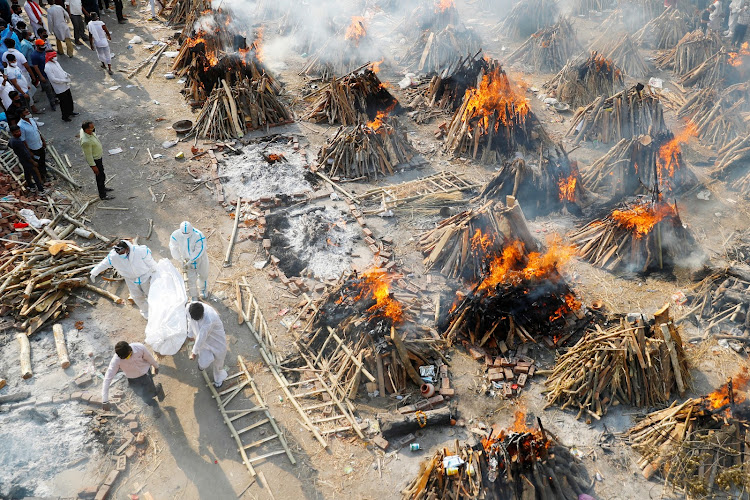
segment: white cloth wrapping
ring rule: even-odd
[[[70,89],[71,75],[64,71],[59,62],[50,60],[52,61],[47,62],[45,66],[45,72],[51,85],[56,94],[60,94]]]
[[[200,320],[193,320],[188,311],[190,304],[186,307],[185,311],[188,323],[189,336],[196,339],[192,351],[198,358],[199,369],[204,370],[213,364],[213,376],[215,384],[220,385],[227,378],[227,373],[223,368],[227,348],[226,337],[223,325],[217,311],[208,304],[203,303],[204,315]]]
[[[57,40],[63,41],[71,37],[71,32],[68,23],[70,22],[70,18],[66,10],[61,5],[53,5],[48,7],[47,12],[47,20],[49,29],[54,35]]]
[[[183,278],[180,273],[168,259],[161,259],[157,264],[156,272],[152,281],[148,298],[149,310],[149,317],[145,332],[145,341],[157,352],[162,355],[175,355],[184,343],[188,333],[187,320],[184,310],[187,299]]]

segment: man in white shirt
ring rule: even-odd
[[[153,376],[150,370],[153,366],[153,375],[159,374],[159,366],[157,362],[145,346],[140,343],[130,343],[120,340],[115,346],[115,354],[112,358],[105,375],[102,387],[102,401],[104,410],[109,410],[109,389],[115,375],[122,370],[127,378],[130,387],[150,405],[155,404],[152,398],[157,397],[161,400],[163,399],[163,392],[161,384],[154,385]]]
[[[47,10],[47,18],[49,30],[52,31],[55,36],[58,54],[67,53],[68,57],[73,57],[74,53],[74,49],[70,30],[68,23],[70,20],[69,14],[63,6],[65,0],[55,0],[55,4],[50,6]]]
[[[82,0],[67,0],[65,4],[73,26],[74,32],[74,43],[77,45],[82,45],[83,41],[82,40],[86,38],[85,29],[84,16],[88,16],[88,12],[82,7]]]
[[[111,66],[111,55],[108,41],[111,40],[111,36],[104,22],[100,21],[97,13],[91,12],[91,20],[88,24],[89,40],[91,50],[95,50],[103,68],[107,69],[109,74],[113,74]]]
[[[14,54],[8,54],[6,58],[8,66],[5,69],[4,73],[8,80],[21,95],[27,107],[30,107],[32,112],[37,113],[39,112],[34,104],[29,92],[30,86],[28,82],[23,75],[23,73],[18,66],[16,58]]]
[[[38,36],[38,31],[40,28],[44,28],[43,15],[41,8],[38,3],[34,0],[27,0],[24,4],[23,8],[30,22],[32,32],[34,36]]]
[[[214,386],[219,388],[227,377],[227,373],[224,369],[224,362],[227,351],[226,337],[223,325],[217,311],[207,304],[199,302],[192,302],[187,305],[188,323],[188,337],[195,338],[195,343],[189,358],[194,361],[197,357],[199,370],[204,370],[211,366],[213,375]]]
[[[10,53],[15,56],[17,64],[27,82],[28,82],[35,86],[38,82],[24,54],[17,49],[14,39],[7,39],[3,41],[7,49],[2,56],[2,62],[7,66],[7,57]]]

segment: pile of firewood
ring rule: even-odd
[[[727,144],[720,149],[714,167],[711,171],[712,177],[732,179],[730,186],[735,190],[742,193],[746,196],[750,196],[750,172],[747,171],[747,159],[750,158],[750,134],[736,138]]]
[[[188,19],[196,19],[196,13],[201,13],[211,9],[211,3],[206,0],[169,0],[162,8],[159,15],[166,17],[168,26],[175,26],[187,24]]]
[[[683,317],[717,339],[723,339],[740,341],[750,346],[750,282],[750,270],[745,263],[750,256],[750,246],[746,240],[744,250],[739,248],[735,242],[730,248],[730,252],[734,252],[734,256],[739,262],[722,269],[716,270],[691,289],[687,295],[689,311]]]
[[[627,201],[601,219],[596,219],[570,235],[569,239],[578,249],[579,256],[596,266],[609,270],[621,269],[631,272],[644,272],[650,269],[662,269],[666,267],[678,265],[682,260],[699,251],[691,234],[684,228],[676,207],[660,200],[655,201],[649,196],[640,196],[632,201]]]
[[[504,20],[499,23],[494,30],[496,34],[504,37],[520,39],[528,37],[542,28],[553,25],[557,20],[559,16],[559,8],[556,0],[530,0],[526,2],[519,2],[515,4]]]
[[[516,151],[521,146],[534,151],[539,145],[551,142],[531,111],[526,98],[514,89],[506,73],[497,61],[492,61],[482,72],[479,87],[468,90],[464,96],[462,104],[455,112],[447,127],[445,148],[455,156],[467,154],[475,158],[480,157],[483,163],[496,164],[501,156]]]
[[[511,429],[502,429],[494,426],[486,431],[481,442],[473,447],[456,441],[453,449],[444,448],[438,451],[428,460],[421,464],[419,473],[402,492],[403,500],[418,500],[444,498],[456,500],[474,500],[478,498],[499,498],[511,500],[546,499],[577,500],[590,488],[592,484],[585,469],[579,460],[571,454],[570,450],[552,439],[538,421],[539,429],[526,427],[522,413]],[[477,427],[474,432],[481,432]]]
[[[600,12],[612,8],[615,3],[611,0],[574,0],[570,6],[572,15],[579,16],[587,16],[591,11]]]
[[[246,80],[231,86],[223,79],[221,85],[214,88],[205,103],[190,133],[197,137],[218,140],[237,139],[241,138],[249,131],[263,129],[293,122],[293,115],[281,101],[273,90],[268,79],[264,75],[260,80],[252,81]]]
[[[422,33],[412,46],[408,49],[401,62],[408,70],[426,74],[441,74],[447,69],[452,73],[456,63],[465,57],[470,56],[480,51],[480,38],[473,30],[462,27],[457,27],[450,25],[440,31],[428,30]]]
[[[108,254],[110,240],[88,227],[76,216],[70,215],[70,204],[64,208],[52,205],[50,216],[53,221],[36,231],[36,236],[29,241],[11,248],[2,255],[0,269],[4,273],[0,285],[0,312],[4,315],[10,314],[17,322],[15,326],[29,336],[44,325],[65,313],[68,301],[76,289],[88,289],[110,299],[119,304],[124,303],[122,299],[90,283],[88,274],[92,268]],[[100,242],[93,244],[83,243],[70,239],[76,235],[84,240],[98,238]],[[46,203],[37,207],[44,209]]]
[[[674,47],[659,54],[655,60],[656,65],[661,69],[671,69],[678,75],[684,75],[696,68],[718,51],[721,45],[721,40],[719,34],[709,30],[706,34],[701,30],[695,30],[684,35]]]
[[[502,250],[503,246],[520,240],[528,251],[538,251],[538,244],[531,234],[519,204],[515,203],[508,208],[494,201],[490,201],[477,208],[473,208],[450,217],[438,223],[437,227],[422,234],[417,241],[417,247],[425,256],[423,263],[426,270],[437,269],[443,274],[453,278],[461,278],[470,282],[476,282],[485,272],[488,259]]]
[[[649,70],[636,45],[628,34],[624,33],[618,33],[604,32],[599,39],[592,43],[590,50],[596,50],[601,53],[608,59],[613,61],[627,75],[634,78],[642,78],[648,75]]]
[[[547,72],[556,71],[563,67],[571,57],[581,49],[576,37],[576,33],[568,17],[562,17],[553,25],[544,27],[533,34],[517,49],[508,56],[507,61],[514,63],[520,63],[532,68],[537,71]]]
[[[560,356],[545,383],[547,394],[547,407],[557,405],[564,409],[570,407],[578,410],[577,419],[585,415],[599,420],[608,410],[610,406],[623,404],[640,407],[654,406],[668,403],[675,392],[685,393],[689,379],[689,372],[681,337],[671,321],[668,304],[655,314],[654,320],[647,322],[641,314],[631,314],[619,324],[607,330],[603,330],[597,325],[596,329],[588,332],[564,354]]]
[[[304,119],[319,123],[325,121],[330,124],[339,123],[344,126],[348,126],[368,122],[368,116],[374,118],[376,111],[394,110],[398,105],[398,101],[383,85],[368,63],[364,69],[360,68],[349,74],[331,81],[315,92],[306,97],[307,102],[314,101]]]
[[[590,190],[597,190],[606,186],[611,188],[614,199],[655,190],[668,195],[687,190],[697,185],[697,178],[684,160],[679,142],[680,138],[676,139],[671,132],[666,131],[650,136],[646,135],[631,139],[622,139],[605,154],[593,163],[583,176],[583,181]]]
[[[632,448],[642,456],[637,463],[642,469],[644,477],[649,478],[658,473],[671,485],[684,491],[688,498],[746,498],[750,482],[750,459],[747,450],[750,427],[750,409],[740,391],[747,384],[748,374],[746,369],[718,390],[700,398],[692,398],[680,403],[675,402],[667,408],[649,413],[625,433]]]
[[[648,48],[657,49],[669,49],[675,46],[690,30],[688,21],[682,13],[677,9],[665,9],[662,14],[650,21],[634,34],[634,38],[637,44]]]
[[[622,71],[610,60],[596,52],[592,52],[587,59],[580,58],[570,61],[549,81],[543,84],[549,96],[555,97],[560,101],[568,103],[574,108],[587,105],[599,96],[604,95],[611,95],[624,86]]]
[[[638,84],[609,97],[600,96],[587,106],[579,109],[574,115],[567,136],[575,136],[575,145],[584,140],[595,140],[605,143],[610,143],[625,138],[636,137],[643,134],[653,134],[667,130],[664,120],[663,109],[658,96],[648,87]]]
[[[728,61],[731,56],[727,53],[726,49],[721,48],[714,54],[706,59],[698,66],[682,75],[678,81],[681,85],[690,86],[697,86],[704,88],[715,86],[719,88],[724,84],[727,79],[728,73]]]
[[[486,201],[491,199],[502,201],[509,195],[516,199],[527,200],[524,204],[524,213],[531,218],[543,216],[567,207],[570,212],[579,216],[581,212],[580,205],[588,203],[588,194],[584,188],[576,162],[571,161],[560,143],[554,149],[542,154],[537,165],[528,165],[524,159],[520,157],[504,161],[499,171],[484,187],[479,198]]]
[[[310,57],[305,65],[298,75],[302,76],[327,81],[342,75],[346,75],[362,65],[360,50],[353,44],[348,41],[332,37],[329,41],[320,48],[314,55]]]
[[[746,82],[729,86],[722,91],[718,91],[713,87],[697,90],[677,112],[678,117],[691,121],[695,126],[698,137],[706,143],[718,148],[722,148],[747,132],[747,123],[742,114],[750,111],[750,84]]]
[[[409,164],[417,153],[407,138],[405,131],[399,130],[397,119],[390,117],[381,117],[368,124],[340,127],[333,137],[328,140],[318,154],[318,169],[323,170],[330,176],[334,177],[338,176],[350,179],[362,179],[375,180],[381,177],[394,174],[395,170],[403,166],[410,168]]]

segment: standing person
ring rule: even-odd
[[[21,95],[23,103],[35,113],[39,112],[33,103],[29,94],[30,85],[23,75],[22,71],[18,67],[15,55],[8,53],[6,59],[8,66],[5,70],[5,74],[10,82]]]
[[[11,6],[8,0],[0,0],[0,17],[7,22],[11,22],[12,14]]]
[[[750,6],[746,0],[740,9],[732,39],[732,45],[736,47],[740,46],[744,41],[750,21]]]
[[[82,7],[85,14],[84,20],[87,25],[91,20],[91,14],[95,12],[98,16],[100,12],[99,6],[97,0],[82,0]],[[83,37],[86,39],[86,36]]]
[[[722,4],[720,0],[716,0],[712,5],[714,8],[709,17],[709,21],[708,28],[713,31],[720,34],[722,22],[723,22],[722,8]]]
[[[80,141],[81,147],[87,162],[95,175],[99,197],[103,200],[110,200],[115,198],[107,193],[113,190],[105,187],[106,176],[104,171],[102,159],[102,145],[95,133],[95,127],[92,121],[87,121],[82,124],[82,129],[80,133]]]
[[[188,336],[196,339],[190,357],[191,361],[198,358],[198,368],[203,371],[212,365],[214,387],[220,387],[227,377],[227,373],[224,369],[224,362],[227,351],[226,337],[223,325],[217,311],[209,305],[197,301],[187,304],[188,324]]]
[[[155,5],[155,0],[149,0],[149,2],[151,13],[151,17],[147,19],[149,20],[156,20]]]
[[[705,35],[708,31],[708,27],[710,22],[710,16],[714,9],[712,4],[702,11],[700,19],[700,28]]]
[[[21,5],[15,4],[11,7],[12,12],[10,24],[13,28],[16,28],[18,22],[23,22],[22,11]]]
[[[46,161],[46,141],[40,132],[36,121],[32,119],[29,109],[23,109],[20,114],[20,118],[18,125],[22,132],[22,138],[31,152],[38,165],[37,167],[41,178],[44,183],[48,182],[48,177]]]
[[[114,0],[114,5],[117,19],[119,24],[123,24],[125,23],[127,18],[123,13],[123,5],[122,0]]]
[[[47,30],[44,28],[40,28],[37,33],[38,38],[37,39],[37,40],[41,40],[43,42],[43,46],[45,51],[49,51],[53,50],[48,41],[48,37],[49,37]],[[37,41],[35,39],[35,45]]]
[[[10,99],[10,105],[5,106],[6,112],[6,117],[10,125],[16,125],[20,119],[21,110],[27,109],[25,104],[21,96],[10,83],[4,75],[4,89],[7,88],[13,89],[8,92],[8,96]]]
[[[82,0],[66,0],[66,7],[73,26],[74,36],[73,36],[75,45],[82,45],[83,41],[82,40],[86,38],[85,33],[85,29],[84,16],[88,17],[88,12],[83,7]]]
[[[38,3],[34,0],[26,0],[23,8],[29,20],[31,27],[32,32],[37,35],[39,28],[44,28],[43,15],[41,8]]]
[[[33,72],[41,84],[41,86],[48,98],[52,111],[56,111],[57,98],[56,94],[48,79],[45,71],[46,65],[46,55],[45,42],[41,39],[37,39],[35,42],[35,49],[30,58],[31,67]]]
[[[37,165],[21,136],[21,129],[16,125],[10,125],[11,138],[7,144],[15,153],[23,169],[27,185],[32,193],[37,192],[44,195],[44,186],[36,169]]]
[[[111,67],[111,55],[108,41],[111,40],[111,36],[104,22],[100,21],[97,13],[91,13],[91,20],[88,24],[89,40],[91,50],[96,50],[99,61],[100,60],[102,68],[106,69],[111,76],[113,73]]]
[[[12,38],[8,38],[3,41],[7,49],[1,58],[3,63],[7,64],[7,56],[11,54],[15,56],[17,64],[22,73],[23,77],[34,86],[38,84],[38,81],[35,75],[33,74],[32,69],[23,53],[17,49],[17,45]]]
[[[90,278],[93,283],[96,277],[103,271],[112,267],[123,277],[128,287],[133,302],[139,307],[141,315],[148,320],[148,295],[152,278],[156,269],[156,263],[153,258],[150,249],[145,245],[136,245],[126,240],[120,240],[104,259],[91,270]]]
[[[20,45],[18,47],[19,51],[23,54],[27,61],[30,61],[31,56],[34,51],[34,39],[31,34],[28,30],[24,30],[22,33]]]
[[[104,377],[102,388],[102,404],[105,411],[110,411],[109,398],[109,389],[115,375],[122,369],[128,380],[128,385],[142,398],[150,405],[155,404],[153,397],[163,400],[163,389],[161,384],[155,385],[152,377],[160,372],[158,363],[142,343],[129,343],[125,341],[119,341],[115,346],[115,354],[112,358]]]
[[[743,2],[743,0],[732,0],[729,5],[728,24],[728,30],[724,32],[724,36],[728,38],[732,37]]]
[[[8,47],[3,43],[6,39],[10,38],[16,43],[20,43],[20,41],[12,28],[4,20],[0,20],[0,55],[4,54]]]
[[[70,29],[68,25],[70,18],[67,12],[63,6],[65,0],[55,0],[55,4],[50,6],[47,10],[47,19],[49,28],[55,36],[58,53],[65,53],[63,49],[67,49],[67,53],[68,57],[72,58],[74,54],[74,47],[72,42]]]
[[[206,237],[200,230],[194,228],[188,221],[183,221],[177,230],[172,233],[169,243],[172,258],[180,262],[188,277],[188,286],[191,298],[197,298],[196,279],[202,297],[205,298],[207,293],[207,282],[209,267],[208,256],[206,250]]]
[[[64,71],[58,61],[56,52],[47,52],[45,55],[46,59],[45,72],[49,82],[54,90],[59,103],[63,121],[70,122],[72,117],[78,115],[74,110],[74,104],[70,87],[71,79],[71,75]]]

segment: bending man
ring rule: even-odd
[[[183,267],[187,273],[189,294],[192,299],[197,299],[196,280],[202,297],[207,298],[207,282],[209,266],[208,257],[206,250],[206,239],[202,231],[193,228],[189,221],[184,221],[177,230],[172,233],[169,244],[172,258],[182,263]]]
[[[155,272],[156,264],[148,247],[144,245],[136,245],[126,240],[121,240],[100,263],[95,266],[90,273],[92,283],[100,273],[109,268],[114,268],[124,279],[127,285],[132,299],[139,308],[142,316],[148,320],[148,294],[152,278]]]
[[[198,359],[198,366],[200,370],[204,370],[212,366],[214,386],[219,388],[227,377],[227,372],[223,368],[227,350],[226,337],[223,325],[219,316],[215,309],[208,305],[200,302],[192,302],[187,305],[188,319],[188,336],[196,339],[190,356],[190,360]]]
[[[160,383],[158,388],[155,386],[150,368],[153,367],[153,374],[159,374],[159,365],[144,345],[140,343],[129,344],[124,341],[119,341],[115,346],[115,354],[112,358],[105,375],[102,387],[102,400],[104,409],[109,411],[109,390],[112,380],[119,370],[123,371],[128,379],[129,386],[145,400],[150,404],[154,403],[153,399],[155,396],[163,398],[163,391]]]

